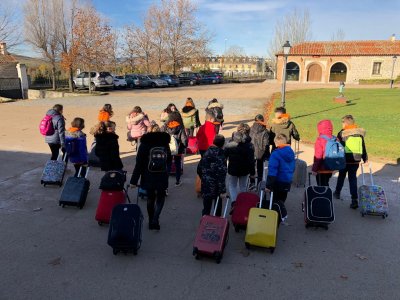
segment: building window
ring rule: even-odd
[[[382,62],[374,62],[373,64],[372,75],[380,75],[381,73],[381,68]]]

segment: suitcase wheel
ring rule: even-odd
[[[222,259],[222,254],[219,252],[215,252],[214,255],[215,260],[217,264],[221,264],[220,263]]]
[[[103,222],[99,221],[98,220],[98,225],[101,226],[103,225]]]
[[[120,252],[116,249],[113,249],[113,254],[116,255]],[[100,222],[99,221],[99,223],[100,223]]]
[[[238,232],[240,231],[240,229],[239,225],[234,225],[235,232],[239,233]]]
[[[63,207],[61,208],[65,208],[65,204],[60,205]]]
[[[82,209],[83,207],[83,205],[81,205],[80,204],[79,209]]]
[[[200,258],[200,256],[198,252],[198,248],[196,247],[194,247],[193,250],[192,255],[196,258],[194,259],[199,260]]]
[[[246,249],[250,249],[250,244],[246,242],[245,245]]]
[[[136,248],[134,251],[133,249],[133,255],[135,255],[136,256],[138,252]]]
[[[383,214],[382,217],[384,220],[387,216],[387,214]]]
[[[361,212],[361,216],[364,217],[365,215],[365,213]]]
[[[270,249],[270,253],[273,254],[275,250],[275,247],[271,247]]]
[[[305,225],[305,229],[306,227],[307,229],[311,226],[310,225],[306,223]]]

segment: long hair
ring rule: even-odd
[[[112,105],[110,104],[104,104],[103,108],[101,109],[104,111],[109,113],[111,117],[112,115],[113,117],[114,112],[113,114]]]

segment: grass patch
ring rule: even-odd
[[[365,139],[368,153],[370,157],[393,161],[397,161],[400,156],[400,91],[397,89],[346,89],[345,94],[346,98],[351,102],[347,104],[334,103],[332,99],[338,94],[338,89],[314,89],[310,90],[301,90],[291,91],[287,93],[286,106],[288,112],[299,131],[302,141],[313,143],[317,136],[316,124],[323,119],[332,119],[334,126],[334,135],[341,129],[341,117],[347,114],[352,114],[355,118],[358,125],[366,129],[367,133]],[[280,93],[274,95],[274,106],[280,106]]]

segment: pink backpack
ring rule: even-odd
[[[41,121],[39,127],[40,133],[44,136],[49,136],[53,135],[55,131],[53,126],[52,117],[51,115],[46,115]]]

